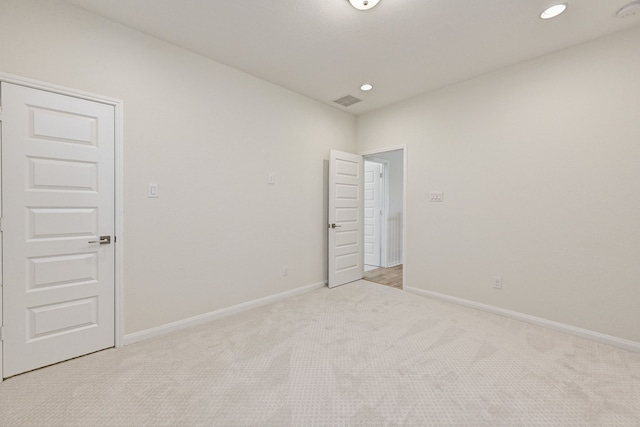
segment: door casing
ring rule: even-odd
[[[115,348],[123,346],[124,328],[124,306],[123,302],[124,280],[123,260],[125,239],[124,232],[123,202],[124,198],[123,189],[123,144],[124,140],[123,111],[123,101],[116,99],[93,94],[5,73],[0,72],[0,81],[45,91],[103,103],[113,106],[115,111],[114,171],[115,235],[117,239],[115,247],[115,298],[114,302],[115,308]],[[2,370],[3,348],[0,340],[0,383],[4,377]],[[0,318],[2,320],[3,292],[0,292]],[[0,278],[2,269],[1,243],[0,245]],[[2,118],[2,114],[0,109],[0,121]],[[2,166],[0,162],[0,171]]]

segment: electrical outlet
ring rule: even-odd
[[[288,269],[289,269],[287,265],[284,265],[282,268],[282,274],[283,278],[284,276],[288,276]]]
[[[498,289],[502,289],[502,277],[500,276],[494,276],[494,279],[493,288]]]
[[[433,191],[429,193],[429,202],[442,202],[443,200],[443,192],[441,191]]]

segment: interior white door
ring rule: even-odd
[[[381,267],[381,222],[383,205],[382,182],[382,164],[365,160],[364,183],[364,261],[365,265]]]
[[[114,110],[113,106],[2,82],[0,89],[3,112],[2,135],[3,257],[3,314],[4,318],[3,373],[6,377],[99,350],[114,346],[114,245],[106,242],[114,237]]]
[[[328,284],[330,288],[361,279],[364,271],[363,234],[364,227],[363,216],[364,201],[363,192],[363,158],[359,155],[331,150],[329,166],[329,211],[328,216],[329,222],[328,249],[329,253],[328,262],[329,269],[328,276]]]

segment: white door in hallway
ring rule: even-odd
[[[363,158],[359,155],[331,150],[329,166],[329,209],[328,216],[329,222],[328,249],[329,253],[328,260],[328,284],[330,288],[361,279],[364,273],[363,233],[364,229],[363,216],[364,201],[363,192],[364,187],[363,182]]]
[[[99,350],[114,346],[114,149],[114,106],[11,84],[2,83],[0,87],[2,108],[2,162],[3,272],[3,376],[6,377]]]
[[[381,185],[382,181],[382,164],[365,160],[364,183],[364,261],[365,265],[381,267],[381,222],[383,206]]]

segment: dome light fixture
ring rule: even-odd
[[[369,91],[373,89],[373,86],[370,84],[364,84],[359,88],[363,91]]]
[[[349,0],[349,1],[353,7],[359,10],[366,10],[370,9],[374,7],[378,4],[380,0]]]
[[[565,11],[568,5],[564,4],[557,4],[546,9],[541,13],[540,18],[545,20],[553,18],[559,15]]]
[[[636,15],[640,15],[640,1],[635,1],[621,8],[617,13],[618,18],[622,19]]]

